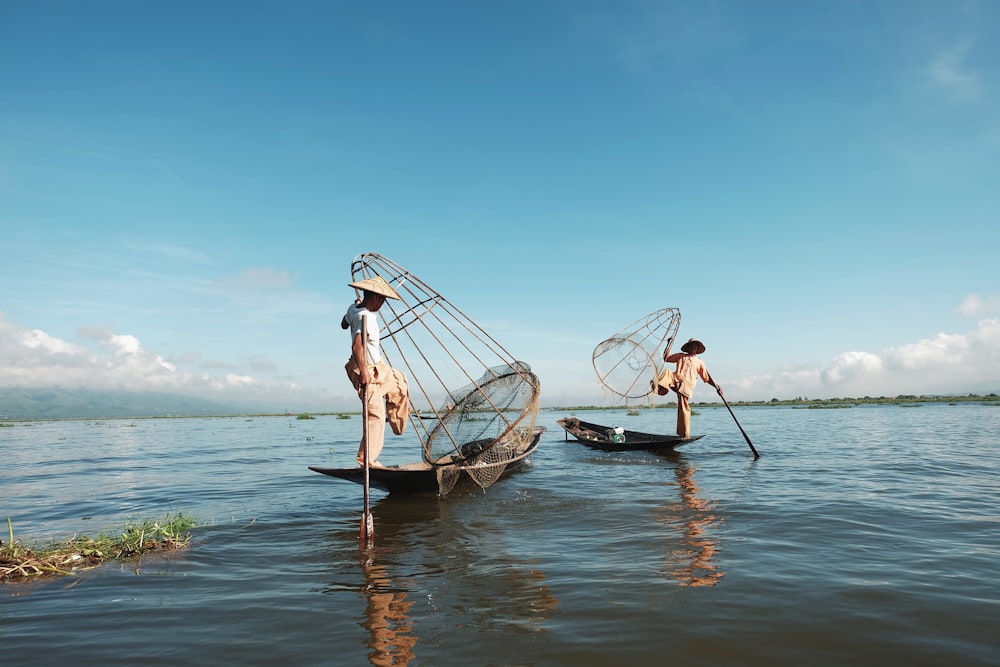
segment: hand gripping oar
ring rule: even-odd
[[[369,475],[370,469],[369,463],[368,414],[369,387],[367,381],[367,327],[366,316],[362,314],[362,328],[361,332],[362,342],[362,363],[361,369],[363,401],[363,455],[364,477],[364,507],[360,525],[359,539],[362,548],[367,548],[374,540],[374,532],[373,517],[370,510],[370,479]]]
[[[759,458],[760,456],[744,429],[739,423],[731,408],[723,395],[722,391],[716,386],[717,393],[726,406],[754,455],[755,460]],[[713,386],[715,386],[713,381]]]
[[[662,357],[665,363],[670,351],[674,339],[672,336],[668,338]]]

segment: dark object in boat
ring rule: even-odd
[[[566,432],[567,440],[571,437],[577,441],[593,448],[610,451],[667,450],[693,442],[705,436],[701,435],[685,438],[675,435],[652,434],[624,429],[620,427],[611,427],[582,421],[575,417],[566,417],[556,421]]]
[[[382,466],[370,466],[369,471],[369,486],[391,493],[400,494],[429,493],[439,493],[440,489],[438,475],[443,472],[459,470],[464,479],[470,479],[465,469],[491,465],[487,463],[475,464],[461,463],[462,459],[457,454],[442,460],[442,464],[436,466],[423,461],[398,465]],[[360,467],[342,468],[329,468],[310,466],[310,470],[323,474],[364,485],[364,469]],[[507,463],[502,476],[518,468],[538,447],[544,427],[536,427],[532,436],[522,451]],[[475,449],[484,449],[482,442],[470,442],[462,446],[462,456],[475,455]]]

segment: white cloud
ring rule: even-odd
[[[255,384],[256,380],[250,376],[234,374],[227,374],[225,377],[226,384],[230,386],[242,386]]]
[[[141,349],[140,343],[137,338],[131,335],[114,335],[112,334],[102,341],[106,346],[112,350],[115,355],[120,357],[137,355]]]
[[[1000,316],[1000,294],[988,295],[984,297],[976,293],[971,293],[965,299],[962,304],[958,307],[957,312],[965,316],[977,318]]]
[[[96,343],[94,349],[57,338],[39,330],[29,330],[8,321],[0,311],[0,386],[31,388],[58,386],[70,388],[119,389],[138,391],[163,391],[201,397],[221,402],[269,401],[283,409],[293,405],[304,405],[306,409],[339,409],[357,402],[353,395],[329,396],[322,390],[310,390],[288,382],[266,381],[248,374],[233,372],[231,364],[223,364],[218,375],[184,371],[158,353],[145,349],[138,338],[129,334],[117,334],[97,328],[82,328],[80,334]],[[263,367],[276,364],[256,358],[254,366]],[[188,354],[192,364],[199,359],[199,355]]]
[[[822,371],[820,378],[822,383],[826,385],[833,385],[850,382],[858,379],[872,376],[881,372],[883,368],[882,360],[878,356],[864,352],[853,351],[843,353],[835,357],[831,365]]]
[[[782,370],[772,375],[733,380],[726,383],[727,396],[737,391],[744,400],[763,400],[798,397],[823,398],[912,395],[940,395],[995,392],[1000,390],[1000,319],[989,318],[979,321],[976,328],[965,334],[940,333],[930,338],[887,348],[878,353],[852,350],[838,355],[823,369],[805,367]]]
[[[26,348],[47,353],[73,355],[85,353],[84,349],[80,347],[50,336],[39,329],[21,333],[21,341]]]

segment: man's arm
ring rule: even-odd
[[[363,334],[364,330],[363,328],[355,334],[352,343],[352,354],[355,362],[359,368],[361,380],[365,384],[370,384],[372,380],[372,376],[370,367],[366,362],[366,352],[363,340]]]

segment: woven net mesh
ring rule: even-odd
[[[675,308],[665,308],[651,313],[597,344],[592,355],[594,369],[603,387],[616,400],[628,403],[651,398],[654,393],[652,383],[666,365],[662,360],[663,350],[673,342],[679,328],[681,319],[680,311]]]
[[[438,424],[430,433],[425,442],[425,459],[438,466],[458,466],[483,488],[489,486],[501,476],[507,465],[518,457],[532,441],[538,409],[538,379],[522,361],[513,365],[502,365],[491,368],[476,381],[454,392],[455,402],[448,402],[442,409]],[[454,443],[462,443],[457,449]]]
[[[423,460],[436,468],[441,496],[447,494],[464,472],[484,489],[497,480],[511,462],[523,458],[537,442],[536,420],[539,408],[540,383],[528,364],[514,358],[500,343],[438,292],[395,262],[373,252],[356,257],[352,265],[352,276],[355,281],[380,275],[394,288],[402,300],[387,299],[379,312],[383,327],[380,341],[385,362],[406,373],[412,410],[409,421],[420,440]]]

